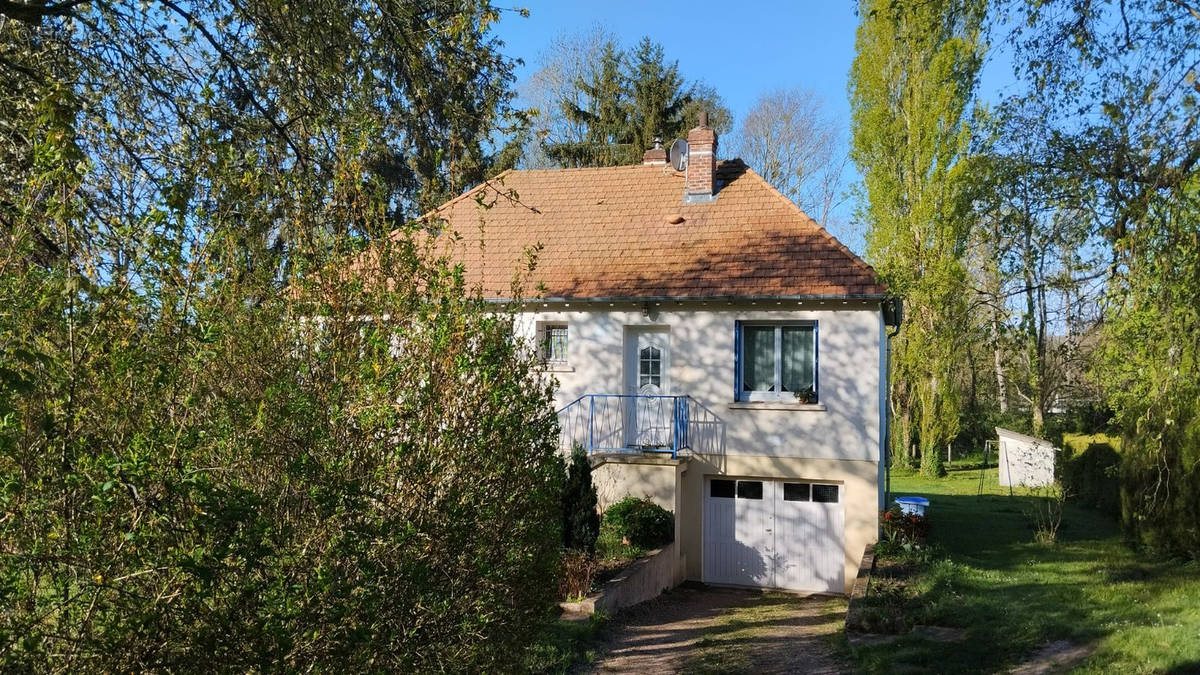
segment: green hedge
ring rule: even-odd
[[[1061,467],[1061,479],[1071,501],[1096,509],[1115,518],[1119,517],[1121,513],[1120,482],[1119,476],[1121,457],[1109,443],[1091,443],[1085,450],[1077,455],[1067,456]]]
[[[674,518],[671,512],[659,506],[649,499],[628,496],[609,507],[605,514],[605,520],[634,545],[647,549],[656,548],[674,541]]]

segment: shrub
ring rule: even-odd
[[[1115,518],[1120,517],[1120,487],[1119,476],[1121,457],[1109,443],[1091,443],[1083,452],[1073,456],[1065,457],[1061,467],[1062,483],[1069,493],[1071,501],[1096,509]]]
[[[938,478],[946,476],[947,474],[941,454],[938,449],[926,449],[921,456],[920,469],[921,475],[931,478]]]
[[[593,483],[590,462],[585,450],[577,444],[573,449],[562,496],[563,544],[567,550],[593,553],[600,528],[600,517],[598,511],[597,494]]]
[[[173,273],[115,287],[82,289],[64,271],[25,275],[0,261],[0,297],[13,312],[0,313],[0,377],[21,380],[20,387],[0,386],[0,670],[14,673],[42,670],[115,672],[194,671],[206,662],[227,671],[504,671],[517,667],[521,650],[541,628],[557,590],[562,462],[558,455],[550,388],[512,334],[513,317],[466,291],[461,273],[397,243],[379,263],[393,283],[364,288],[345,274],[344,260],[310,270],[286,292],[207,278],[235,261],[198,258],[187,311],[173,312],[180,299],[169,294],[152,303],[134,294],[177,282]],[[390,320],[367,323],[343,319],[388,307]],[[321,307],[329,321],[305,323]],[[20,281],[42,276],[35,291]],[[74,333],[73,355],[61,350]]]
[[[671,512],[659,506],[649,499],[628,496],[609,507],[605,514],[606,521],[612,524],[619,534],[636,546],[648,549],[656,548],[674,541],[674,518]]]
[[[591,590],[596,569],[596,562],[590,554],[582,551],[568,551],[562,557],[562,568],[559,587],[559,599],[567,601],[577,601],[585,597]]]
[[[1061,482],[1056,482],[1051,485],[1034,489],[1032,498],[1026,511],[1035,530],[1035,542],[1045,545],[1054,545],[1057,540],[1057,533],[1060,527],[1063,515],[1065,503],[1069,497],[1069,493],[1063,486]]]

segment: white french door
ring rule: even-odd
[[[670,354],[669,333],[663,328],[629,328],[626,334],[625,377],[625,394],[635,397],[626,399],[625,414],[626,444],[631,447],[642,448],[669,448],[672,444],[674,401],[665,397],[670,395]]]

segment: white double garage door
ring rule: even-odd
[[[708,583],[841,593],[844,589],[844,516],[842,486],[836,484],[793,480],[707,478],[705,484],[704,509],[703,580]]]

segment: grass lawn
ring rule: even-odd
[[[924,495],[930,499],[931,543],[945,551],[921,575],[915,585],[921,596],[916,623],[966,628],[969,638],[958,644],[935,643],[908,635],[893,643],[859,648],[854,654],[861,667],[868,672],[889,672],[911,668],[941,672],[993,672],[1021,663],[1046,642],[1061,639],[1094,646],[1095,652],[1073,672],[1200,672],[1200,565],[1144,560],[1124,545],[1117,525],[1095,511],[1067,506],[1056,545],[1046,546],[1033,543],[1034,530],[1026,513],[1033,498],[1007,495],[990,475],[984,482],[986,495],[979,496],[979,470],[963,469],[937,481],[893,472],[892,493]]]
[[[1063,436],[1064,445],[1068,447],[1076,454],[1080,453],[1087,449],[1090,444],[1097,443],[1107,444],[1119,452],[1121,445],[1121,437],[1102,433],[1092,434],[1065,433]]]
[[[602,613],[583,621],[551,620],[538,638],[528,648],[525,656],[524,671],[529,673],[550,674],[568,673],[576,664],[589,663],[595,660],[597,653],[595,642],[596,636],[608,620]]]

